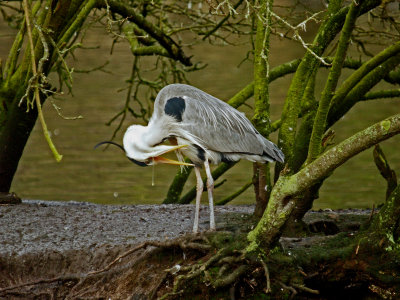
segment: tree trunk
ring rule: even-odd
[[[5,120],[2,124],[2,128],[0,134],[0,192],[8,193],[21,156],[30,134],[35,124],[37,117],[37,109],[30,109],[28,113],[24,105],[20,106],[15,104],[9,109],[11,109],[5,118]]]
[[[268,182],[270,178],[269,177],[269,169],[268,164],[266,165],[258,163],[253,163],[253,182],[256,200],[256,204],[254,214],[257,218],[261,218],[267,206],[270,193],[271,184]]]

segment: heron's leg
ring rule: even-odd
[[[201,176],[200,169],[200,168],[196,166],[194,167],[195,171],[197,183],[196,188],[196,202],[195,217],[194,221],[193,232],[196,233],[198,232],[199,218],[200,203],[203,190],[203,181]]]
[[[215,220],[214,213],[213,192],[214,186],[214,180],[213,180],[210,168],[209,163],[206,159],[204,163],[204,164],[207,177],[207,188],[209,201],[210,215],[210,230],[216,230]]]

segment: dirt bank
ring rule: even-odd
[[[22,205],[0,205],[0,299],[74,299],[78,298],[139,299],[150,299],[156,297],[171,284],[165,270],[183,263],[189,265],[194,263],[205,254],[196,242],[187,244],[190,238],[179,244],[172,239],[185,235],[192,230],[194,205],[99,205],[87,203],[63,202],[23,201]],[[300,238],[281,238],[282,249],[288,253],[299,248],[306,248],[316,241],[323,241],[325,235],[334,235],[339,232],[357,230],[361,222],[368,219],[370,212],[357,210],[309,212],[305,219],[311,231],[317,233],[316,237]],[[253,223],[251,215],[254,208],[250,206],[225,206],[216,208],[216,222],[219,231],[235,232],[242,235],[250,230]],[[201,209],[200,230],[208,230],[208,207],[204,206]],[[163,249],[169,249],[173,251],[164,251],[148,241],[163,241]]]

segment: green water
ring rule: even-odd
[[[161,203],[177,170],[174,166],[161,165],[155,167],[155,186],[152,186],[152,168],[142,168],[130,163],[118,149],[110,147],[107,151],[93,150],[93,146],[100,141],[109,139],[115,127],[104,126],[106,122],[124,106],[125,93],[116,91],[125,86],[125,81],[129,76],[133,59],[126,45],[117,44],[113,55],[109,56],[111,40],[103,29],[97,29],[94,33],[89,31],[86,46],[102,46],[98,49],[76,51],[76,61],[70,61],[70,65],[77,69],[88,69],[101,65],[108,60],[112,74],[97,72],[90,75],[75,72],[73,87],[74,97],[68,95],[56,103],[62,107],[62,113],[67,116],[83,115],[83,119],[71,121],[60,118],[48,100],[44,106],[45,116],[54,141],[59,151],[64,157],[60,164],[55,162],[42,135],[40,124],[37,124],[26,147],[11,189],[25,199],[62,200],[89,201],[99,203],[117,204],[138,203]],[[367,207],[381,203],[384,199],[386,183],[380,176],[372,160],[372,150],[367,150],[338,169],[326,182],[320,193],[320,199],[316,201],[314,208]],[[207,62],[209,67],[188,76],[192,84],[222,99],[226,100],[252,80],[252,62],[244,62],[239,69],[238,66],[246,53],[248,45],[238,47],[218,47],[204,46],[186,50],[188,55],[194,55],[193,60]],[[399,111],[399,99],[391,100],[382,100],[359,104],[335,126],[336,136],[335,141],[339,142],[357,131]],[[221,178],[228,181],[214,192],[216,200],[223,198],[241,187],[251,178],[252,166],[248,161],[243,161]],[[303,55],[304,50],[298,45],[274,38],[272,42],[271,55],[271,67]],[[271,112],[272,120],[279,118],[291,76],[288,76],[271,84]],[[400,171],[400,136],[382,144],[383,149],[393,168]],[[5,60],[13,36],[7,36],[11,31],[0,22],[0,57]],[[251,187],[232,203],[237,204],[252,203],[254,196]],[[120,142],[125,128],[136,120],[129,119],[115,141]],[[193,173],[185,190],[194,184]],[[243,108],[250,118],[251,109]],[[276,133],[270,137],[276,143]],[[322,79],[319,86],[323,87]]]

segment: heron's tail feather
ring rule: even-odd
[[[278,148],[278,146],[271,142],[265,139],[265,144],[264,142],[265,147],[262,156],[264,157],[269,161],[277,161],[281,163],[283,163],[285,158],[285,156],[282,151]]]

